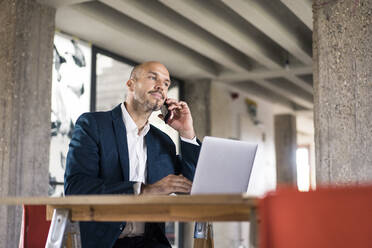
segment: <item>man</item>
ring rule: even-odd
[[[80,194],[168,194],[175,192],[189,193],[191,188],[197,160],[200,150],[199,141],[196,140],[191,113],[186,103],[167,98],[168,89],[171,83],[169,73],[165,66],[158,62],[146,62],[135,67],[132,72],[130,78],[126,83],[128,92],[125,102],[108,112],[86,113],[80,116],[76,123],[67,158],[65,177],[65,195]],[[164,234],[164,223],[102,222],[81,222],[80,227],[82,247],[171,247]],[[181,139],[181,151],[182,157],[176,155],[175,145],[167,135],[147,122],[151,113],[160,109],[166,101],[171,114],[167,124],[179,132]]]

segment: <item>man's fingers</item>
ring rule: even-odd
[[[173,119],[175,119],[179,118],[179,116],[186,114],[186,115],[190,113],[189,107],[188,106],[186,102],[182,101],[178,102],[177,100],[173,99],[167,99],[168,109],[173,115],[169,119],[169,124],[171,124]]]
[[[192,186],[192,182],[186,178],[181,175],[178,176],[174,175],[174,177],[170,177],[170,181],[171,179],[173,183],[182,183],[187,185]]]
[[[171,103],[173,104],[169,105],[168,110],[172,111],[173,110],[177,111],[177,110],[181,113],[185,114],[190,112],[189,108],[187,104],[188,103],[182,102],[178,102],[180,103]]]
[[[153,184],[149,185],[145,185],[143,188],[142,194],[168,194],[176,192],[185,193],[190,193],[192,184],[192,182],[186,178],[181,175],[177,175],[171,174]]]
[[[184,177],[180,175],[181,176],[171,175],[173,176],[168,176],[164,186],[171,190],[173,192],[183,192],[187,193],[191,191],[192,183],[191,181]]]
[[[168,98],[166,101],[167,104],[169,105],[173,103],[178,103],[178,101],[176,99]]]
[[[179,192],[184,193],[190,193],[191,189],[192,188],[186,187],[172,186],[171,188],[170,186],[171,193]]]
[[[169,106],[168,109],[169,111],[176,110],[178,110],[176,109],[180,110],[183,108],[179,105],[173,104]]]
[[[178,108],[182,108],[182,104],[176,100],[174,99],[167,99],[166,103],[167,103],[169,107],[177,106]]]
[[[174,181],[172,182],[171,182],[169,186],[175,187],[179,187],[190,188],[192,187],[192,184],[187,183],[189,182],[183,181]]]
[[[188,106],[186,102],[182,101],[181,101],[178,103],[182,106],[188,107],[186,106]]]

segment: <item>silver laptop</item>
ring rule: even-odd
[[[191,195],[202,194],[233,194],[242,193],[247,191],[249,181],[257,149],[257,144],[252,144],[242,141],[210,137],[206,136],[204,139],[199,157],[195,174],[191,191]]]

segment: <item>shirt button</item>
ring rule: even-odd
[[[120,229],[121,232],[123,229],[123,224],[121,224],[119,229]]]

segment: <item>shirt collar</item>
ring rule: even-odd
[[[136,134],[138,134],[138,128],[136,124],[130,115],[126,108],[124,103],[122,103],[121,106],[123,116],[123,120],[126,128],[126,131],[131,133],[133,132]],[[139,135],[142,136],[142,135],[145,136],[148,132],[150,130],[150,126],[148,120],[147,122]]]

